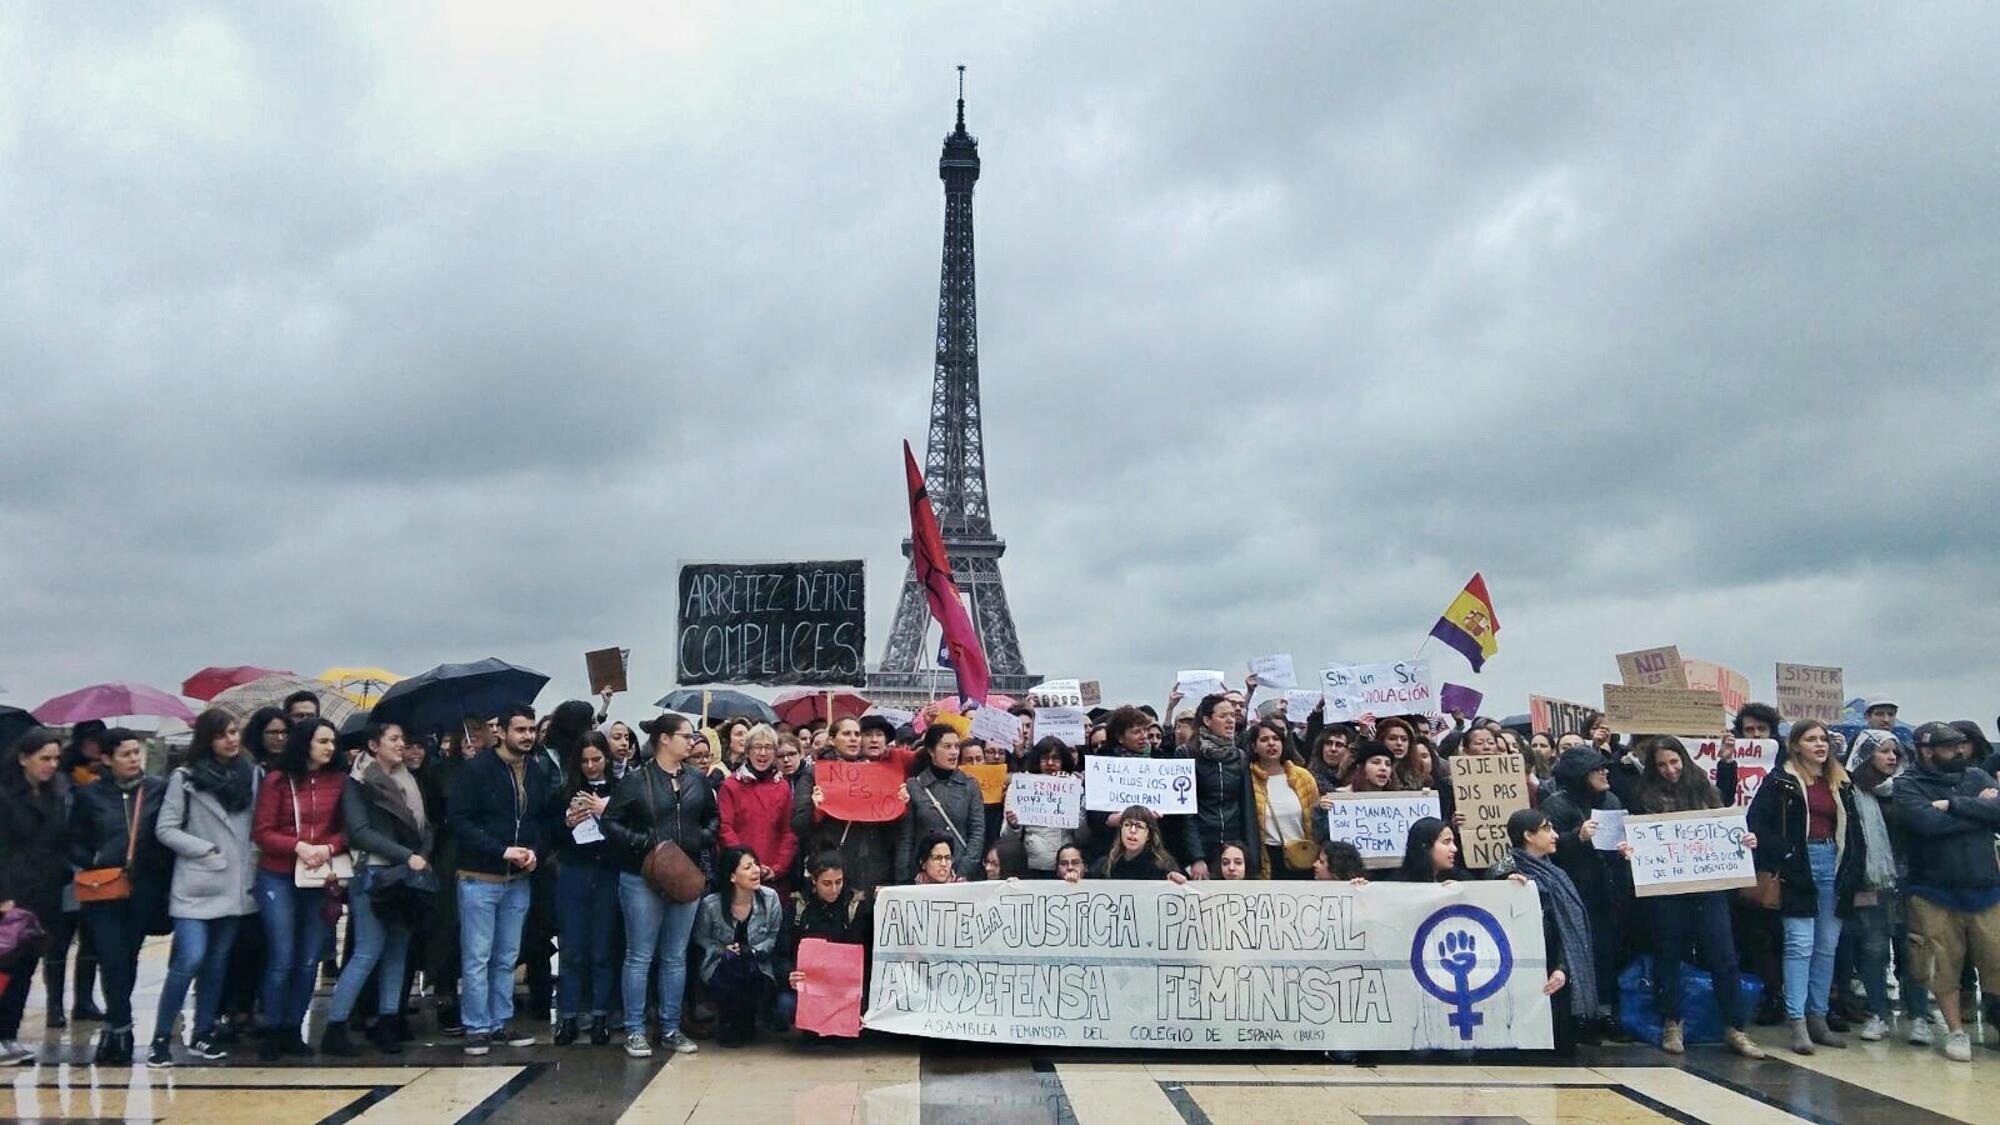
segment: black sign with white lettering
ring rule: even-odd
[[[680,567],[675,677],[682,686],[717,683],[780,685],[860,685],[864,680],[865,589],[863,560],[823,562],[691,563]]]

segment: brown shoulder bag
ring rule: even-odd
[[[668,901],[681,904],[696,901],[706,888],[705,876],[674,839],[664,839],[654,844],[642,861],[641,870],[642,876],[650,887]],[[658,825],[652,777],[649,763],[642,767],[647,795],[649,824]],[[679,836],[680,806],[678,799],[675,808],[676,828],[675,837]]]
[[[130,875],[136,852],[137,831],[142,815],[145,787],[142,781],[137,790],[131,822],[128,826],[128,846],[124,864],[119,867],[94,868],[78,871],[73,879],[74,893],[79,904],[128,900],[133,892]]]

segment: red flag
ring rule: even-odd
[[[984,704],[990,684],[989,668],[975,630],[959,598],[951,566],[925,482],[908,442],[904,442],[912,531],[912,562],[917,580],[924,589],[931,614],[940,625],[961,696],[974,704]]]

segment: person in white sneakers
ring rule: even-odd
[[[1972,1046],[1962,1018],[1958,984],[1967,958],[1977,966],[1982,990],[1990,1000],[2000,993],[2000,858],[1996,858],[1994,832],[2000,829],[2000,782],[1970,762],[1970,745],[1963,733],[1945,723],[1931,722],[1916,730],[1916,765],[1895,779],[1892,823],[1906,835],[1909,875],[1906,890],[1910,919],[1910,948],[1917,967],[1928,970],[1928,981],[1948,1031],[1944,1050],[1951,1061],[1970,1062]]]

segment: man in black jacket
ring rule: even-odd
[[[507,1027],[514,1008],[513,975],[531,899],[531,877],[547,847],[546,829],[560,811],[561,789],[545,757],[532,753],[537,739],[534,709],[517,703],[500,711],[501,743],[464,763],[452,781],[448,800],[450,833],[456,843],[459,874],[457,889],[461,945],[461,1015],[466,1033],[464,1053],[483,1057],[494,1042],[520,1047],[533,1045],[533,1035]]]
[[[1928,967],[1928,981],[1948,1029],[1946,1055],[1954,1061],[1970,1062],[1972,1047],[1962,1019],[1959,989],[1964,963],[1969,956],[1978,968],[1981,987],[1990,1003],[2000,992],[2000,860],[1996,860],[1994,833],[2000,829],[2000,782],[1970,763],[1970,745],[1963,733],[1945,723],[1931,722],[1916,730],[1916,766],[1895,778],[1892,821],[1907,841],[1908,879],[1906,886],[1912,953],[1920,974]]]

